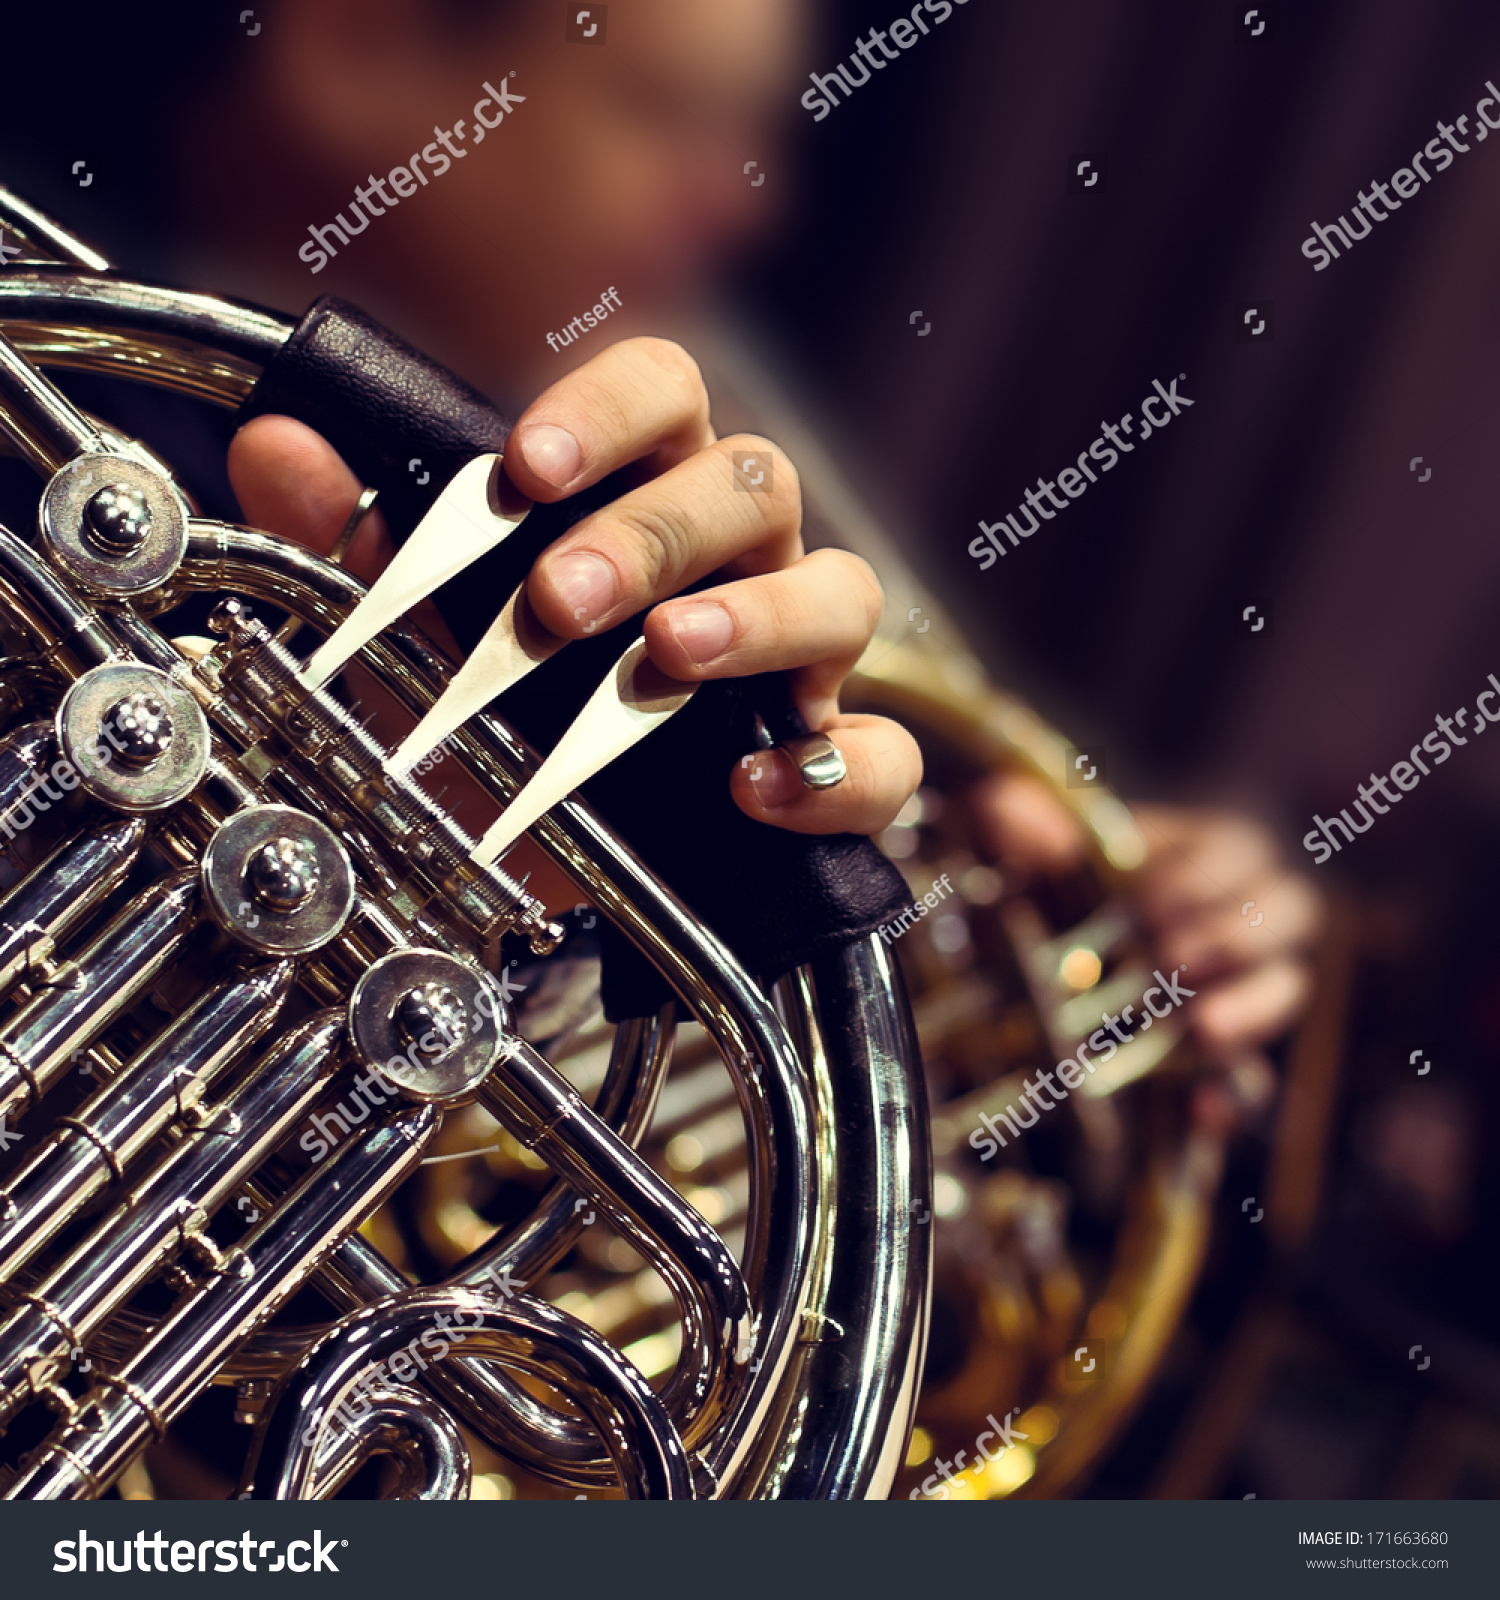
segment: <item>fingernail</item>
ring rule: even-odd
[[[839,748],[826,734],[815,733],[786,741],[785,747],[800,776],[802,782],[808,789],[821,790],[837,786],[847,775],[847,765]]]
[[[521,452],[526,465],[539,476],[556,487],[563,487],[579,474],[583,463],[581,447],[575,437],[565,429],[551,424],[536,424],[526,429],[521,444]]]
[[[785,806],[807,792],[797,768],[785,752],[778,749],[757,752],[751,760],[750,781],[757,800],[764,810],[773,810]]]
[[[608,562],[588,551],[574,551],[559,555],[548,564],[547,574],[556,590],[570,610],[575,621],[598,622],[614,603],[617,589],[615,572]]]
[[[690,660],[697,664],[705,664],[725,652],[732,642],[735,631],[734,621],[724,606],[711,602],[694,602],[673,606],[667,610],[666,619],[673,636]]]

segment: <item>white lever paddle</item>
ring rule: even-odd
[[[562,647],[568,641],[545,630],[535,617],[525,597],[524,581],[509,598],[504,608],[437,701],[396,751],[385,759],[385,769],[395,777],[404,776],[471,717]]]
[[[547,758],[475,848],[470,858],[477,866],[489,867],[533,824],[552,807],[686,705],[699,685],[670,679],[647,659],[645,641],[639,640],[628,648]]]
[[[506,538],[530,511],[530,504],[515,512],[501,508],[499,497],[501,484],[500,455],[488,452],[465,464],[449,483],[370,590],[302,668],[298,676],[305,688],[320,689],[358,650],[405,613]]]

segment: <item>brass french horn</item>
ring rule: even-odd
[[[925,917],[899,939],[933,1099],[936,1266],[932,1333],[918,1424],[899,1490],[914,1498],[1057,1497],[1078,1486],[1132,1419],[1177,1327],[1202,1267],[1224,1161],[1224,1135],[1191,1115],[1197,1062],[1180,1018],[1141,1005],[1156,979],[1128,907],[1130,880],[1146,851],[1128,810],[1104,788],[1067,786],[1070,746],[1028,708],[980,679],[969,659],[908,638],[872,652],[854,686],[853,703],[899,717],[922,738],[932,790],[917,797],[886,839],[916,892],[929,894],[943,873],[958,889],[945,920]],[[960,797],[983,774],[1018,769],[1043,779],[1078,818],[1088,843],[1089,869],[1066,882],[1010,885],[985,860]],[[1118,1044],[1106,1029],[1097,1070],[1075,1070],[1071,1093],[1045,1110],[1045,1094],[1027,1104],[1023,1084],[1080,1054],[1078,1046],[1129,1005],[1137,1012]]]

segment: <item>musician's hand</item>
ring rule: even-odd
[[[563,535],[538,559],[529,578],[528,597],[541,623],[563,638],[582,638],[649,608],[644,635],[653,661],[673,677],[698,680],[789,669],[800,709],[810,728],[833,736],[849,771],[835,788],[810,791],[784,752],[770,752],[728,775],[737,805],[751,817],[804,833],[875,832],[887,826],[921,779],[921,756],[909,733],[884,718],[840,714],[838,692],[873,633],[882,605],[881,587],[866,562],[837,550],[803,553],[797,473],[781,452],[758,437],[715,438],[698,368],[678,346],[656,339],[635,339],[613,346],[548,389],[519,419],[506,447],[505,471],[521,492],[538,501],[558,501],[635,462],[646,480]],[[361,490],[356,478],[324,439],[287,417],[261,417],[247,424],[230,446],[230,478],[252,523],[324,552],[332,546]],[[362,525],[346,564],[366,580],[382,569],[394,548],[377,509]],[[753,452],[770,469],[754,492],[736,485],[735,451]],[[708,574],[724,580],[692,597],[670,597]],[[452,643],[427,614],[422,623],[446,646]]]
[[[1237,1075],[1239,1089],[1252,1089],[1256,1078],[1269,1085],[1258,1047],[1286,1030],[1302,1009],[1311,987],[1308,948],[1320,929],[1324,906],[1308,877],[1290,871],[1270,834],[1251,820],[1233,814],[1154,805],[1131,807],[1149,849],[1137,886],[1138,908],[1153,938],[1155,960],[1163,970],[1186,966],[1182,982],[1196,991],[1182,1015],[1212,1059]],[[979,816],[999,861],[1017,871],[1062,871],[1082,862],[1084,837],[1075,819],[1038,780],[1019,776],[987,779],[975,793]]]

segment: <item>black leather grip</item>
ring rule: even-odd
[[[736,760],[754,749],[757,713],[780,739],[803,730],[781,676],[707,682],[684,710],[586,786],[584,794],[613,828],[755,973],[770,978],[872,932],[911,902],[903,878],[869,841],[851,834],[810,838],[746,818],[729,797],[729,774]],[[348,305],[330,298],[318,302],[266,370],[243,408],[242,418],[272,412],[294,416],[324,433],[366,483],[376,487],[396,538],[403,539],[461,464],[483,451],[502,448],[510,426],[475,390]],[[622,493],[623,482],[608,480],[557,505],[537,506],[514,535],[437,594],[438,606],[465,650],[472,648],[541,551],[577,520]],[[549,749],[641,627],[638,618],[596,638],[573,642],[505,696],[503,714],[534,746]],[[651,1013],[667,993],[658,976],[623,940],[605,943],[604,999],[611,1019]],[[407,464],[415,457],[431,475],[425,486]]]
[[[267,367],[240,411],[240,423],[262,414],[288,414],[316,429],[331,442],[362,481],[381,490],[379,503],[396,540],[403,540],[460,467],[479,453],[502,450],[511,425],[480,392],[353,306],[332,296],[317,300]]]

